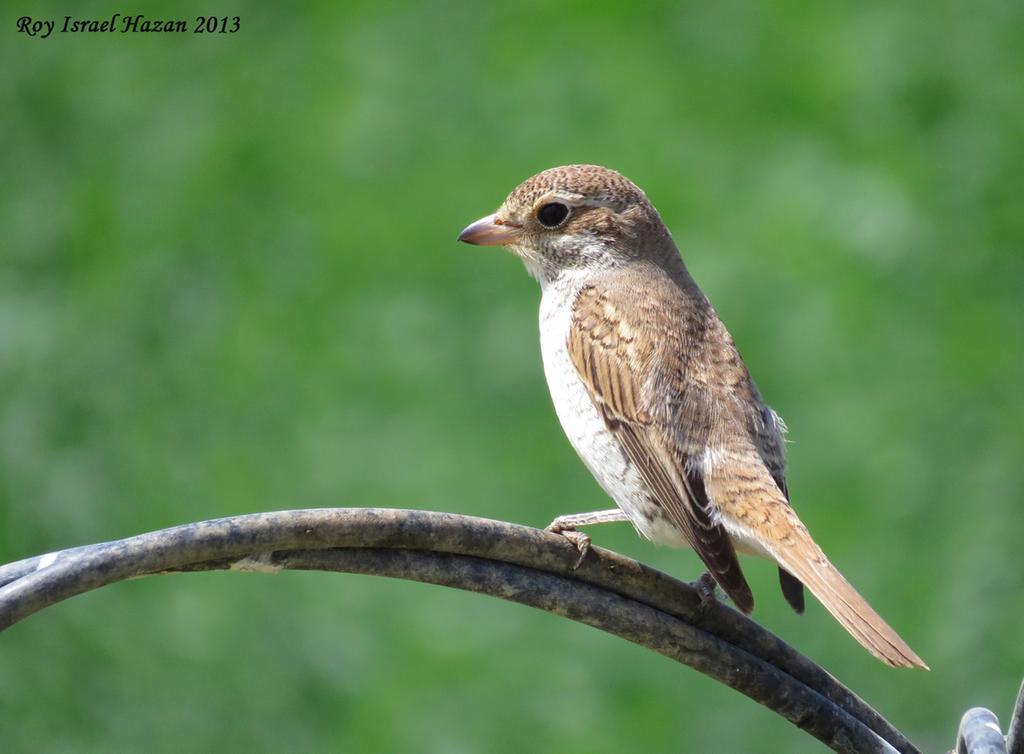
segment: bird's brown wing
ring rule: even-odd
[[[637,468],[649,491],[652,500],[692,547],[737,607],[748,614],[753,608],[753,595],[740,568],[733,545],[725,529],[715,521],[702,476],[700,458],[692,455],[703,451],[703,446],[679,441],[679,433],[665,431],[651,407],[651,397],[645,394],[657,380],[654,346],[650,338],[635,338],[637,330],[647,330],[643,306],[627,307],[612,302],[598,287],[588,286],[580,292],[575,302],[568,340],[568,353],[594,403],[631,463]],[[702,387],[692,384],[689,399],[693,400]]]

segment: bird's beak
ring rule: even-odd
[[[495,246],[512,244],[518,239],[521,233],[521,227],[501,220],[496,214],[491,214],[473,223],[464,229],[458,237],[458,241],[476,245]]]

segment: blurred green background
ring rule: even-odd
[[[765,395],[791,425],[790,487],[796,507],[833,560],[932,666],[932,673],[891,671],[869,657],[814,601],[803,618],[788,612],[767,563],[746,561],[759,604],[754,617],[849,684],[928,751],[948,748],[966,707],[991,706],[1005,721],[1024,668],[1024,474],[1022,470],[1024,77],[1020,3],[777,3],[548,4],[374,3],[283,5],[7,4],[0,50],[0,561],[201,519],[277,508],[374,505],[448,510],[544,526],[553,516],[608,504],[563,437],[545,391],[536,332],[537,287],[509,253],[457,245],[454,236],[533,172],[580,160],[614,166],[645,188],[672,230],[691,269],[730,327]],[[281,575],[195,574],[120,584],[40,613],[0,636],[0,747],[7,751],[335,750],[440,752],[821,751],[820,745],[781,719],[699,674],[589,628],[485,597],[366,577],[290,573]],[[237,35],[60,35],[35,40],[15,32],[17,16],[106,18],[115,10],[152,16],[241,15]],[[688,579],[701,571],[693,553],[656,549],[619,524],[594,530],[595,540]]]

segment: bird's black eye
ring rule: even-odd
[[[552,202],[543,205],[538,209],[537,214],[538,221],[544,226],[548,228],[554,228],[563,223],[569,214],[569,208],[564,204],[556,202]]]

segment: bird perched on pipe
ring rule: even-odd
[[[558,517],[548,528],[571,538],[584,558],[590,539],[576,527],[611,521],[630,521],[641,535],[659,544],[693,548],[710,574],[742,612],[752,612],[754,598],[738,562],[737,552],[761,556],[777,563],[783,596],[797,612],[803,612],[805,585],[850,634],[877,658],[892,666],[928,666],[868,604],[830,562],[791,507],[786,482],[782,421],[764,402],[726,327],[685,267],[673,239],[655,208],[637,186],[615,171],[595,165],[572,165],[546,170],[518,185],[496,212],[468,226],[458,238],[465,243],[508,247],[541,285],[540,332],[544,370],[557,415],[574,449],[618,508]]]

